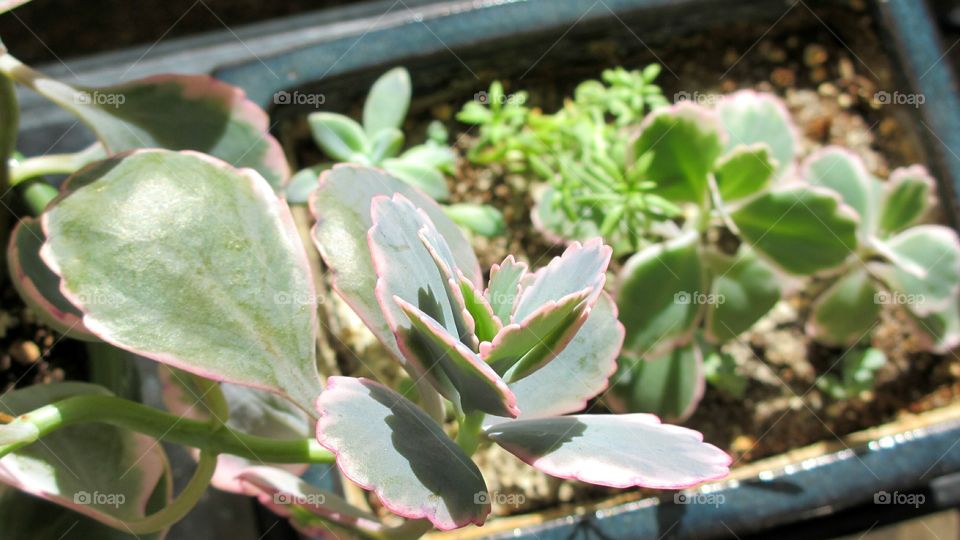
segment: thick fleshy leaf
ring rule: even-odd
[[[332,531],[330,527],[342,526],[350,530],[358,530],[368,533],[375,533],[383,529],[381,522],[373,515],[354,507],[338,496],[310,485],[295,475],[273,467],[253,467],[244,471],[239,477],[247,493],[255,495],[261,503],[279,515],[289,518],[294,526],[304,534],[314,537],[323,537]]]
[[[857,248],[858,217],[847,207],[842,205],[838,196],[821,188],[812,189],[804,186],[795,186],[764,193],[730,215],[739,230],[741,235],[760,255],[765,256],[776,265],[793,274],[807,275],[838,266]]]
[[[320,417],[317,426],[317,437],[321,445],[336,453],[338,466],[347,478],[365,489],[374,491],[386,509],[405,517],[429,519],[438,529],[447,530],[470,524],[482,525],[490,511],[490,503],[479,495],[487,491],[480,471],[468,456],[448,437],[437,423],[410,401],[384,386],[369,380],[335,376],[328,379],[328,387],[316,402]]]
[[[491,306],[495,314],[504,325],[510,324],[510,318],[520,294],[521,288],[521,280],[526,274],[528,268],[526,263],[516,261],[511,254],[501,264],[494,264],[491,268],[488,286],[484,294]]]
[[[813,185],[825,187],[839,194],[843,202],[857,213],[860,218],[861,233],[865,236],[871,234],[875,228],[877,211],[873,195],[875,181],[867,171],[865,166],[860,158],[844,148],[832,146],[816,151],[803,162],[802,173],[803,179]]]
[[[27,3],[32,0],[4,0],[0,2],[0,13],[4,13]],[[0,43],[0,47],[5,53],[5,49]]]
[[[725,201],[732,201],[752,195],[762,190],[768,186],[777,170],[776,163],[771,157],[769,146],[765,144],[737,145],[730,152],[719,159],[714,172],[717,185],[721,199]]]
[[[510,422],[489,427],[486,432],[490,438],[525,462],[545,473],[562,478],[570,478],[589,483],[619,488],[638,486],[663,489],[678,489],[727,476],[731,457],[714,446],[703,442],[701,433],[685,428],[661,423],[657,417],[647,414],[622,415],[580,415]]]
[[[3,525],[4,540],[60,540],[83,539],[110,540],[160,540],[165,537],[166,531],[149,534],[136,535],[110,527],[83,515],[40,498],[31,496],[16,489],[0,485],[0,521]],[[162,489],[158,489],[148,506],[148,512],[156,512],[167,502],[163,493],[168,487],[164,485]]]
[[[347,162],[365,158],[371,151],[369,142],[361,126],[351,118],[336,113],[316,112],[308,115],[308,122],[315,142],[328,156],[338,161]]]
[[[884,234],[892,234],[912,225],[922,218],[931,206],[935,191],[935,182],[924,167],[917,165],[901,168],[893,171],[886,185],[879,220],[879,233]]]
[[[862,269],[857,269],[844,276],[821,294],[814,304],[811,317],[806,330],[819,341],[833,345],[850,345],[863,338],[875,326],[880,310],[880,301],[883,297],[877,290],[867,272]]]
[[[229,408],[229,415],[226,425],[239,432],[274,439],[303,439],[310,436],[312,423],[307,414],[286,400],[264,391],[228,383],[222,383],[221,388]],[[183,372],[167,366],[160,366],[158,373],[162,386],[163,401],[168,410],[175,414],[192,419],[206,421],[212,419],[212,413],[201,398],[205,391],[192,384],[191,378]],[[219,489],[237,493],[246,493],[239,477],[247,468],[264,465],[264,463],[222,453],[217,458],[217,466],[210,483]],[[274,465],[296,475],[302,474],[308,467],[304,464]],[[193,451],[194,458],[198,458],[198,453]]]
[[[723,352],[719,349],[701,341],[699,344],[703,355],[704,378],[710,385],[739,400],[744,397],[748,381],[747,375],[738,372],[736,360],[730,354]]]
[[[651,246],[631,257],[624,266],[620,274],[617,290],[617,303],[620,313],[620,318],[626,329],[625,349],[636,355],[645,355],[667,346],[673,341],[690,333],[698,320],[698,315],[703,304],[707,303],[709,296],[706,292],[705,272],[702,266],[698,235],[694,231],[672,240]]]
[[[62,295],[59,289],[60,280],[40,258],[40,250],[45,238],[40,222],[33,218],[28,217],[20,221],[11,233],[7,254],[7,265],[14,286],[26,304],[31,307],[41,320],[55,330],[72,338],[85,340],[96,341],[97,337],[87,330],[82,321],[82,313]]]
[[[388,158],[395,156],[403,146],[404,140],[404,135],[399,129],[393,128],[384,128],[371,137],[369,155],[371,163],[377,164]]]
[[[86,327],[107,342],[142,355],[209,378],[265,389],[289,397],[307,411],[321,388],[315,364],[316,294],[305,252],[288,209],[255,171],[233,169],[224,163],[196,153],[146,150],[115,157],[88,168],[68,179],[67,194],[43,215],[47,240],[41,252],[45,262],[62,278],[61,290],[83,313]]]
[[[580,208],[580,219],[570,220],[564,209],[557,203],[558,197],[553,187],[547,186],[535,194],[535,204],[531,211],[531,220],[535,228],[552,244],[565,245],[575,241],[583,242],[601,235],[600,226],[605,216],[601,208],[594,206],[584,206]],[[613,247],[618,254],[626,251],[627,243],[619,241],[618,234],[611,238],[608,234],[604,241],[612,242]]]
[[[724,136],[719,120],[713,111],[685,101],[672,106],[658,109],[646,118],[641,127],[641,133],[634,145],[634,155],[639,158],[650,152],[652,156],[644,173],[646,178],[657,183],[657,193],[670,201],[702,203],[709,197],[708,176],[724,147]]]
[[[329,165],[324,164],[305,168],[293,175],[284,189],[284,195],[288,204],[307,204],[312,193],[317,187],[319,175],[324,171],[329,169]]]
[[[469,203],[458,203],[444,206],[444,210],[451,219],[459,225],[472,233],[487,237],[494,237],[503,235],[507,229],[502,213],[497,209],[489,205]]]
[[[621,358],[618,372],[614,377],[613,402],[618,404],[627,411],[653,413],[671,421],[681,421],[689,417],[694,411],[704,393],[705,385],[702,350],[692,339],[690,343],[675,348],[662,356],[638,359]]]
[[[408,184],[418,188],[434,199],[439,201],[446,200],[450,194],[444,175],[436,168],[402,159],[385,159],[382,164],[383,168],[390,174]]]
[[[911,313],[915,325],[923,339],[924,345],[929,351],[940,354],[944,354],[960,346],[960,302],[955,301],[942,310],[937,311],[923,317],[919,317]]]
[[[729,137],[727,149],[731,150],[737,146],[764,143],[768,145],[777,164],[775,179],[782,178],[786,172],[792,168],[798,143],[797,130],[786,107],[780,99],[771,94],[759,93],[749,90],[743,90],[725,97],[717,106],[718,114]]]
[[[485,296],[458,270],[458,279],[465,306],[475,323],[475,335],[480,342],[491,341],[503,327],[502,321],[495,315],[492,307]]]
[[[713,272],[713,297],[715,301],[706,308],[706,331],[711,341],[722,342],[732,339],[747,330],[772,308],[780,298],[780,280],[772,268],[762,260],[746,245],[741,245],[736,256],[728,258],[722,256],[710,261]]]
[[[885,250],[894,257],[889,264],[875,265],[875,274],[882,278],[893,291],[901,296],[893,299],[896,303],[903,304],[914,313],[921,317],[946,308],[957,301],[957,294],[960,287],[960,240],[954,230],[938,225],[924,225],[908,229],[885,242]]]
[[[149,438],[107,424],[86,424],[63,428],[0,459],[0,480],[23,491],[71,509],[117,529],[124,530],[124,522],[141,519],[156,506],[156,495],[166,504],[172,488],[169,466],[162,448]],[[106,389],[92,384],[70,382],[46,385],[37,385],[7,393],[0,400],[0,410],[12,416],[24,414],[52,402],[80,395],[110,395]]]
[[[205,75],[157,75],[108,87],[93,88],[73,86],[48,78],[40,78],[34,84],[36,91],[74,114],[91,128],[110,153],[146,148],[163,148],[173,150],[193,150],[214,156],[234,166],[255,169],[266,179],[274,190],[279,191],[292,174],[279,143],[268,133],[269,121],[266,113],[247,98],[243,90]]]
[[[548,302],[522,321],[513,323],[504,327],[491,342],[481,344],[480,352],[485,362],[489,363],[496,372],[510,382],[516,381],[528,376],[548,363],[561,351],[584,323],[589,312],[588,303],[593,290],[589,289],[570,294],[556,302]]]
[[[458,269],[476,286],[480,286],[480,269],[471,245],[458,228],[432,199],[414,188],[376,169],[349,165],[339,165],[321,175],[320,186],[311,197],[310,208],[318,223],[313,231],[314,240],[326,264],[334,273],[334,288],[363,320],[373,333],[398,358],[402,358],[394,336],[376,298],[375,291],[377,278],[367,242],[367,233],[372,226],[371,207],[373,198],[384,195],[390,196],[398,192],[427,214],[450,247]]]
[[[412,94],[412,87],[409,72],[401,66],[388,71],[377,79],[372,86],[365,101],[363,112],[363,128],[370,137],[384,129],[391,128],[400,128],[407,114]]]
[[[459,400],[460,409],[466,412],[480,411],[490,414],[513,417],[519,415],[514,395],[493,369],[472,351],[450,334],[426,313],[399,298],[394,299],[411,324],[410,328],[399,332],[398,339],[402,351],[408,353],[408,357],[415,357],[432,371],[441,370],[456,390],[456,394],[446,396],[452,400]]]
[[[547,303],[558,301],[569,295],[587,289],[591,291],[588,299],[588,306],[593,304],[603,287],[607,267],[612,253],[611,249],[603,244],[601,239],[595,238],[582,245],[576,242],[567,247],[562,255],[553,259],[545,266],[529,277],[529,284],[525,281],[511,318],[511,322],[521,322]]]

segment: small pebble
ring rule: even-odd
[[[826,48],[818,44],[811,44],[804,48],[803,58],[806,65],[812,67],[818,66],[826,62],[828,55]]]
[[[31,364],[40,359],[41,355],[40,348],[34,343],[30,341],[18,341],[11,345],[9,351],[14,360],[22,364]]]

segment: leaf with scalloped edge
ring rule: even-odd
[[[756,144],[737,146],[718,160],[714,173],[721,200],[731,201],[743,198],[754,194],[764,189],[771,183],[774,173],[777,169],[775,160],[771,159],[770,148],[765,144],[760,143]]]
[[[312,423],[308,415],[288,401],[265,391],[223,382],[221,388],[229,408],[229,416],[226,422],[227,426],[242,433],[279,440],[302,439],[310,436]],[[158,378],[161,384],[161,394],[164,404],[169,411],[182,417],[203,421],[212,419],[212,413],[201,398],[205,391],[194,384],[193,379],[181,370],[161,365],[158,369]],[[217,464],[211,483],[215,488],[236,493],[246,493],[238,477],[246,470],[264,463],[226,454],[219,454],[217,458]],[[298,475],[307,470],[307,464],[278,464],[272,466]],[[196,460],[200,453],[191,448],[191,454]]]
[[[40,221],[31,217],[26,217],[17,224],[11,233],[7,253],[7,263],[12,282],[19,295],[43,322],[55,330],[72,338],[90,341],[99,341],[97,337],[87,330],[82,321],[82,313],[62,295],[59,289],[60,280],[40,258],[40,249],[45,239]]]
[[[116,346],[205,377],[265,389],[291,399],[309,412],[321,386],[315,363],[316,294],[306,254],[286,204],[273,193],[266,181],[251,169],[235,169],[214,158],[192,152],[142,150],[101,161],[70,177],[64,194],[43,216],[47,239],[40,253],[50,268],[62,278],[61,292],[84,313],[84,325],[98,336]]]
[[[711,261],[712,273],[712,291],[714,303],[706,307],[705,323],[706,335],[714,342],[723,342],[734,338],[750,328],[762,317],[771,310],[780,298],[780,280],[769,264],[758,258],[748,246],[742,244],[734,257],[718,257]]]
[[[366,379],[335,376],[329,378],[327,388],[317,400],[317,409],[321,416],[317,424],[317,437],[320,444],[336,454],[337,465],[346,477],[364,489],[374,491],[382,504],[389,510],[401,516],[416,519],[425,518],[443,531],[471,524],[482,525],[490,511],[488,500],[478,498],[478,494],[486,492],[486,486],[479,469],[467,455],[446,435],[441,426],[410,401],[383,385]]]
[[[878,300],[883,298],[876,288],[867,272],[862,269],[856,269],[839,279],[818,297],[814,303],[810,319],[807,324],[807,332],[821,342],[833,345],[850,345],[864,338],[871,329],[876,325],[880,311]]]
[[[865,165],[859,157],[842,147],[828,146],[813,153],[803,162],[801,174],[804,180],[815,186],[821,186],[839,194],[843,202],[857,213],[859,217],[861,233],[864,237],[872,233],[876,227],[877,211],[875,198],[873,193],[876,180],[868,173]]]
[[[795,154],[800,143],[796,127],[783,101],[773,94],[756,92],[751,90],[742,90],[725,96],[718,104],[717,113],[729,138],[727,142],[727,150],[729,151],[740,145],[750,145],[764,142],[771,150],[772,156],[777,162],[774,180],[782,178],[794,165]]]
[[[399,359],[404,359],[397,346],[395,337],[381,309],[375,293],[377,279],[367,240],[367,234],[372,225],[371,207],[373,198],[383,195],[390,196],[398,192],[425,212],[450,247],[458,269],[476,286],[480,286],[480,269],[471,245],[458,228],[432,199],[414,188],[378,170],[354,165],[339,165],[321,175],[319,188],[311,195],[310,209],[317,221],[312,233],[314,241],[325,263],[333,272],[333,287],[359,316],[378,339]]]
[[[647,248],[632,256],[625,264],[618,277],[617,298],[621,321],[626,329],[625,349],[635,355],[645,355],[656,351],[689,334],[696,324],[702,305],[698,300],[707,298],[706,278],[701,259],[699,236],[692,231],[676,238]]]
[[[368,534],[375,534],[382,531],[384,527],[378,518],[351,505],[335,494],[316,488],[295,475],[276,467],[249,467],[241,473],[238,480],[242,483],[245,493],[254,495],[265,506],[277,514],[290,519],[291,524],[303,534],[312,537],[324,537],[333,531],[336,536],[346,533],[346,538],[351,538],[350,534],[359,531]],[[337,528],[343,526],[346,530],[342,531]]]
[[[171,150],[193,150],[214,156],[236,167],[248,167],[257,170],[278,193],[292,175],[280,144],[269,133],[269,119],[265,112],[247,98],[243,90],[206,75],[180,75],[164,74],[99,88],[74,86],[40,75],[31,85],[36,91],[75,115],[92,130],[110,153],[146,148],[163,148]]]
[[[581,245],[578,241],[570,244],[559,257],[554,257],[549,263],[525,279],[511,317],[512,323],[521,323],[545,304],[558,301],[569,295],[587,289],[591,291],[587,299],[587,305],[592,306],[604,285],[606,270],[612,254],[611,248],[603,244],[601,238],[594,238]]]
[[[443,328],[429,315],[396,296],[394,300],[409,320],[412,326],[397,333],[401,350],[407,352],[409,357],[416,357],[433,371],[440,369],[456,390],[456,395],[446,396],[459,404],[460,410],[467,412],[480,411],[490,414],[513,417],[519,415],[514,395],[491,367]]]
[[[87,424],[66,427],[49,434],[40,440],[0,458],[0,481],[33,495],[68,508],[124,532],[124,523],[141,519],[147,512],[169,503],[173,486],[169,466],[163,448],[150,438],[106,424]],[[28,413],[47,404],[79,395],[111,395],[104,387],[85,383],[66,382],[32,386],[4,394],[2,401],[2,412],[15,416]]]
[[[843,205],[838,195],[828,190],[803,186],[792,186],[767,192],[752,200],[731,214],[731,218],[738,228],[742,239],[752,246],[757,252],[784,270],[793,274],[808,275],[835,267],[844,262],[857,248],[858,218],[849,207]]]
[[[475,322],[475,335],[480,342],[491,341],[503,327],[503,323],[494,313],[493,308],[485,296],[457,269],[457,277],[466,308]]]
[[[623,415],[582,415],[515,421],[489,427],[485,431],[488,437],[513,454],[536,469],[556,477],[574,479],[588,483],[618,488],[637,486],[661,489],[680,489],[728,475],[731,458],[717,447],[703,442],[701,433],[685,428],[661,423],[655,416],[647,414],[627,414]]]
[[[493,309],[494,313],[504,326],[511,323],[510,318],[521,290],[521,279],[526,275],[528,267],[525,263],[516,261],[512,255],[508,255],[502,263],[493,265],[490,270],[490,277],[484,294]]]
[[[702,350],[695,340],[691,340],[687,343],[676,347],[664,354],[655,357],[635,359],[621,358],[618,372],[614,377],[614,388],[607,398],[617,411],[653,413],[670,421],[682,421],[689,417],[695,410],[705,392],[705,382]]]
[[[933,204],[935,197],[935,181],[921,164],[908,167],[897,168],[893,171],[884,187],[884,193],[881,205],[878,227],[880,234],[885,235],[896,233],[914,224],[924,216]]]
[[[684,101],[672,106],[658,109],[648,115],[641,125],[640,134],[633,146],[634,156],[638,158],[647,155],[653,156],[645,159],[647,166],[643,173],[644,177],[658,184],[655,193],[673,202],[684,202],[703,203],[709,196],[708,177],[724,147],[725,136],[716,113],[709,109]]]
[[[960,240],[953,229],[938,225],[923,225],[910,228],[884,241],[885,251],[894,257],[889,264],[871,264],[875,275],[884,281],[894,292],[893,302],[904,304],[912,312],[921,317],[946,308],[957,301],[957,295],[960,288]]]

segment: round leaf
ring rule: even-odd
[[[876,324],[880,309],[880,296],[867,273],[863,270],[856,270],[841,278],[822,294],[814,304],[811,319],[807,327],[810,334],[820,341],[834,345],[850,345],[863,338]]]
[[[743,90],[727,96],[717,106],[719,116],[728,135],[727,149],[731,150],[740,145],[751,145],[757,143],[765,143],[771,149],[772,155],[778,164],[774,177],[779,180],[793,165],[798,141],[797,130],[786,107],[781,100],[772,94],[760,93],[749,90]]]

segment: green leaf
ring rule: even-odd
[[[892,257],[889,264],[875,264],[875,273],[896,293],[889,298],[892,303],[904,304],[911,311],[921,317],[946,308],[957,301],[957,294],[960,287],[960,241],[953,230],[940,225],[923,225],[908,229],[885,242],[884,254]]]
[[[704,357],[703,361],[704,379],[712,386],[737,399],[743,399],[748,381],[745,376],[736,371],[736,361],[730,355],[712,347],[705,347],[701,344]]]
[[[0,480],[25,492],[73,510],[122,531],[125,523],[145,517],[147,509],[168,503],[172,487],[169,465],[161,446],[149,438],[107,424],[87,424],[65,427],[46,436],[41,440],[5,456],[0,462]],[[25,414],[50,403],[80,395],[111,395],[106,389],[92,384],[69,382],[55,384],[37,385],[4,394],[2,411],[13,416]]]
[[[301,170],[292,176],[284,191],[285,198],[288,204],[306,204],[309,200],[311,193],[317,188],[319,175],[324,171],[329,169],[329,165],[324,164],[310,167]]]
[[[400,129],[407,114],[413,92],[409,72],[401,66],[390,70],[377,79],[370,89],[365,102],[363,112],[363,127],[368,136],[372,137],[382,130],[390,128]]]
[[[458,272],[458,279],[466,308],[475,322],[475,331],[477,338],[480,342],[491,341],[503,327],[501,320],[494,314],[493,308],[485,297],[462,273]]]
[[[375,134],[371,136],[369,156],[370,162],[375,165],[379,164],[385,159],[394,157],[398,154],[402,147],[404,142],[404,135],[399,129],[393,128],[383,128]]]
[[[760,93],[749,90],[743,90],[727,96],[718,103],[717,112],[729,138],[727,142],[727,150],[733,150],[736,146],[763,143],[768,145],[777,164],[774,179],[780,179],[793,166],[796,150],[799,145],[796,128],[786,107],[781,100],[772,94]]]
[[[444,211],[455,223],[476,234],[486,237],[494,237],[503,235],[507,229],[502,213],[497,209],[489,205],[469,203],[459,203],[444,206]]]
[[[522,282],[522,290],[515,306],[511,321],[520,323],[547,303],[559,302],[569,295],[589,289],[588,307],[592,305],[602,290],[605,280],[605,275],[611,256],[611,249],[598,238],[584,244],[574,243],[567,247],[562,255],[554,258],[545,266],[530,276],[529,281]]]
[[[645,155],[652,155],[644,173],[644,177],[657,183],[656,193],[673,202],[689,202],[703,204],[709,196],[708,176],[723,149],[723,144],[720,125],[713,111],[685,102],[672,107],[659,109],[651,114],[644,120],[639,137],[634,145],[634,155],[638,158]]]
[[[288,209],[254,170],[236,170],[222,162],[191,152],[144,150],[112,158],[85,169],[68,180],[67,194],[46,211],[43,224],[49,235],[41,253],[51,269],[62,277],[61,290],[85,315],[86,328],[111,344],[206,377],[265,389],[291,398],[308,412],[321,388],[315,364],[316,294],[306,255]]]
[[[510,324],[513,310],[521,290],[521,280],[527,272],[528,267],[525,263],[516,261],[512,255],[508,255],[506,259],[500,264],[495,264],[491,267],[488,287],[485,292],[485,296],[489,302],[495,314],[504,325]]]
[[[448,199],[450,194],[444,175],[436,168],[401,159],[391,158],[383,161],[382,166],[388,173],[410,185],[418,188],[435,200],[441,201]]]
[[[702,435],[695,431],[677,426],[661,424],[657,417],[647,414],[622,415],[579,415],[509,422],[486,428],[487,436],[531,466],[553,476],[617,488],[640,486],[662,489],[676,489],[727,476],[731,458],[713,445],[702,442]]]
[[[935,182],[923,166],[915,165],[894,170],[885,186],[885,192],[880,213],[879,224],[879,231],[881,235],[889,235],[900,231],[914,224],[924,216],[933,202]]]
[[[307,118],[314,140],[323,151],[332,158],[341,162],[354,162],[360,157],[368,157],[371,153],[370,142],[360,125],[350,118],[336,113],[316,112],[310,114]]]
[[[766,188],[770,183],[776,170],[775,162],[771,159],[769,147],[764,144],[754,144],[749,146],[738,146],[719,159],[714,173],[721,198],[725,201],[732,201],[752,195]]]
[[[376,277],[367,241],[367,234],[372,225],[371,208],[373,199],[378,196],[400,193],[426,213],[451,248],[457,267],[476,286],[480,286],[480,269],[471,245],[458,228],[432,199],[409,185],[375,169],[349,165],[335,167],[321,176],[320,185],[311,198],[310,208],[318,223],[313,231],[314,241],[326,264],[333,272],[335,289],[347,302],[385,346],[399,359],[403,358],[397,346],[395,337],[384,316],[375,295]]]
[[[647,354],[689,334],[696,324],[701,305],[700,298],[707,296],[704,272],[701,262],[699,236],[694,232],[690,232],[678,238],[649,247],[631,257],[624,266],[620,274],[617,295],[620,318],[626,329],[625,349],[639,355]]]
[[[706,333],[713,342],[721,343],[736,337],[751,327],[772,308],[780,300],[780,280],[771,267],[763,261],[746,245],[741,245],[736,256],[728,258],[717,258],[712,262],[714,303],[706,307]]]
[[[850,345],[864,338],[869,331],[876,325],[880,310],[880,302],[883,298],[874,285],[869,275],[862,269],[857,269],[839,279],[817,299],[813,306],[811,318],[807,326],[808,332],[821,342],[833,345]]]
[[[613,397],[615,402],[619,400],[627,411],[652,413],[672,421],[682,421],[692,414],[703,395],[705,385],[702,354],[699,347],[692,341],[685,345],[677,347],[662,356],[639,359],[621,358],[619,371],[614,377]]]
[[[245,96],[243,90],[205,75],[158,75],[147,78],[99,88],[75,86],[41,76],[32,83],[37,92],[71,112],[92,129],[109,153],[115,153],[144,148],[163,148],[171,150],[193,150],[214,156],[236,167],[249,167],[259,172],[277,192],[286,183],[291,173],[280,145],[269,133],[269,120],[266,114]]]
[[[832,146],[819,150],[805,160],[802,169],[802,177],[812,185],[825,187],[839,194],[843,202],[857,213],[860,218],[860,226],[863,237],[870,235],[875,228],[877,208],[876,210],[873,192],[875,180],[870,176],[861,159],[844,148]]]
[[[940,354],[944,354],[956,348],[960,343],[960,303],[954,301],[945,308],[922,317],[910,313],[916,327],[919,331],[924,345],[928,351]]]
[[[46,238],[39,220],[28,217],[20,221],[11,233],[7,254],[7,265],[13,285],[24,301],[43,322],[55,330],[72,338],[90,341],[100,341],[84,325],[82,319],[83,314],[63,296],[59,289],[60,280],[40,258],[40,249]]]
[[[835,399],[849,399],[857,396],[865,391],[871,390],[874,386],[875,373],[886,364],[887,358],[882,350],[871,347],[849,351],[841,360],[842,375],[838,377],[833,373],[826,373],[817,380],[817,386],[827,392]]]
[[[316,402],[320,418],[316,427],[319,443],[337,455],[337,464],[346,477],[364,489],[374,491],[381,502],[391,511],[404,517],[416,519],[425,518],[443,531],[471,524],[482,525],[490,511],[490,502],[481,495],[487,491],[480,471],[470,458],[444,433],[442,427],[410,401],[384,386],[369,380],[335,376],[328,379],[328,387]]]
[[[414,146],[405,151],[400,157],[403,161],[437,169],[448,174],[452,174],[455,172],[456,160],[456,154],[451,147],[428,143]]]
[[[839,196],[821,189],[812,189],[802,186],[795,186],[776,190],[762,194],[731,214],[742,238],[751,245],[758,253],[767,257],[776,265],[793,274],[808,275],[840,265],[857,247],[857,234],[858,222],[855,215],[847,207],[840,205]]]

